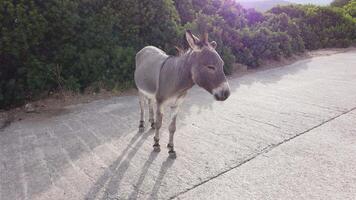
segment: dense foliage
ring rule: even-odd
[[[268,13],[261,13],[251,9],[245,9],[233,0],[74,0],[0,0],[0,108],[18,104],[58,89],[62,90],[81,91],[88,87],[95,88],[120,89],[132,86],[135,53],[145,45],[154,45],[174,54],[174,45],[184,46],[183,34],[185,29],[192,29],[195,33],[210,32],[209,36],[219,44],[217,50],[226,62],[225,71],[229,73],[233,64],[237,62],[256,68],[264,59],[277,59],[310,49],[330,47],[347,47],[356,39],[355,0],[347,1],[335,1],[335,7],[325,7],[293,5],[273,8]]]
[[[283,13],[288,15],[299,27],[301,32],[301,36],[304,42],[307,49],[315,49],[331,47],[346,47],[350,45],[356,37],[356,27],[355,20],[351,16],[347,15],[343,9],[334,7],[323,7],[311,6],[289,5],[291,6],[278,7],[272,8],[270,12],[274,14],[279,14]]]
[[[352,0],[334,0],[331,4],[331,6],[340,7],[344,6],[350,2]]]
[[[353,18],[354,22],[356,18],[356,0],[350,0],[348,3],[343,6],[343,7],[345,14]]]

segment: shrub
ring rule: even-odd
[[[108,88],[122,88],[127,87],[132,83],[134,67],[134,55],[137,50],[148,44],[154,45],[169,51],[173,49],[178,39],[179,29],[179,17],[171,0],[142,1],[138,0],[108,1],[95,0],[91,1],[69,0],[40,1],[34,0],[2,0],[0,4],[0,22],[1,26],[0,39],[0,108],[23,103],[26,100],[35,98],[47,93],[52,90],[63,89],[81,91],[90,86],[100,84]],[[147,9],[142,13],[142,7]]]
[[[94,0],[87,1],[79,0],[1,0],[0,8],[0,109],[12,105],[18,105],[54,90],[70,90],[79,92],[88,87],[114,89],[121,89],[132,85],[133,79],[135,52],[147,45],[153,45],[173,54],[175,45],[183,43],[184,29],[190,28],[197,33],[210,32],[209,37],[218,43],[217,51],[225,62],[225,72],[230,73],[234,61],[253,67],[258,67],[263,59],[276,59],[309,49],[315,49],[329,47],[347,47],[356,40],[355,0],[335,0],[333,6],[323,7],[307,5],[276,6],[266,13],[260,13],[253,9],[246,10],[234,0]]]
[[[346,14],[347,15],[351,16],[351,17],[355,19],[353,19],[355,22],[356,18],[356,0],[350,0],[352,1],[348,1],[350,2],[343,7],[343,8]]]

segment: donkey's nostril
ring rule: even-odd
[[[218,93],[214,94],[215,99],[219,101],[223,101],[227,99],[229,97],[230,93],[228,90],[223,90]]]
[[[220,98],[218,94],[214,94],[214,98],[217,100],[221,99]]]
[[[224,92],[224,96],[226,100],[230,95],[230,91],[229,90],[225,90]]]
[[[219,86],[220,87],[215,88],[212,92],[216,100],[221,101],[225,101],[230,95],[230,91],[229,87],[227,83],[224,83]]]

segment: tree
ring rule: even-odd
[[[26,96],[26,92],[27,84],[26,77],[30,67],[45,67],[41,57],[33,55],[41,52],[38,47],[40,42],[44,37],[48,23],[45,18],[41,14],[41,12],[33,0],[24,1],[24,0],[15,3],[11,0],[4,0],[0,2],[0,25],[1,23],[0,35],[0,108],[4,105],[9,105],[24,100]]]
[[[265,16],[261,13],[257,11],[254,9],[250,9],[246,10],[246,15],[245,13],[247,20],[248,26],[254,26],[259,23],[260,23],[266,20]]]
[[[301,36],[301,32],[299,26],[293,21],[290,18],[286,13],[280,13],[282,14],[274,15],[267,15],[267,20],[260,25],[260,26],[267,27],[271,30],[275,32],[281,32],[285,33],[289,36],[290,40],[291,52],[286,52],[286,55],[290,55],[293,51],[293,53],[298,52],[303,52],[305,49],[304,42]]]
[[[179,17],[171,0],[152,0],[138,1],[124,0],[120,1],[108,0],[104,1],[100,0],[83,1],[79,0],[56,0],[50,1],[28,0],[2,0],[0,4],[0,22],[1,26],[0,53],[0,108],[7,105],[21,103],[25,100],[40,96],[53,90],[64,89],[79,91],[91,86],[100,85],[111,88],[122,88],[132,83],[134,67],[134,55],[137,50],[148,44],[157,46],[165,50],[172,51],[179,38]]]
[[[356,20],[356,0],[350,0],[352,1],[348,1],[350,2],[344,6],[343,9],[345,10],[346,14],[350,16]]]
[[[264,59],[275,59],[308,49],[315,49],[327,47],[346,47],[356,41],[355,0],[333,2],[334,6],[322,7],[310,5],[296,5],[278,6],[265,13],[260,13],[253,9],[246,10],[233,0],[85,0],[1,0],[0,8],[0,108],[22,103],[60,89],[79,92],[87,88],[123,89],[132,85],[133,79],[135,52],[147,45],[154,45],[171,54],[175,53],[174,46],[183,43],[184,28],[202,34],[208,31],[210,39],[218,43],[217,51],[225,61],[225,71],[229,73],[235,61],[256,68]]]
[[[330,5],[333,6],[338,7],[342,7],[349,3],[351,0],[333,0]]]
[[[195,17],[195,12],[193,8],[192,0],[174,0],[174,4],[180,17],[181,22],[183,25],[187,23],[188,22],[192,22]]]

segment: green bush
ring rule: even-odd
[[[32,69],[32,68],[39,69],[45,67],[41,57],[37,56],[40,53],[38,47],[45,34],[45,30],[48,25],[48,23],[41,14],[40,10],[34,3],[34,1],[19,1],[15,4],[10,0],[4,0],[0,2],[0,22],[1,26],[0,39],[0,102],[0,108],[12,104],[16,104],[23,101],[27,97],[28,93],[27,90],[29,86],[26,78]],[[41,84],[39,79],[33,85]]]
[[[107,1],[95,0],[91,1],[73,0],[58,0],[48,1],[26,0],[2,0],[0,4],[0,22],[1,26],[0,39],[0,108],[20,104],[27,100],[35,98],[54,90],[63,89],[81,92],[86,88],[98,84],[110,89],[117,88],[124,88],[132,85],[134,66],[134,55],[137,50],[148,44],[154,45],[171,52],[178,40],[178,35],[181,30],[179,26],[179,17],[171,0],[143,1],[139,0]],[[145,12],[141,11],[145,6]]]
[[[333,2],[331,2],[331,6],[340,7],[341,7],[349,3],[351,0],[333,0]]]
[[[260,13],[253,9],[246,10],[234,0],[94,0],[87,1],[78,0],[0,0],[0,109],[21,104],[25,101],[48,95],[49,91],[68,90],[79,92],[89,87],[94,88],[121,89],[133,86],[134,58],[136,52],[146,45],[154,45],[172,54],[176,44],[184,44],[183,37],[185,29],[191,29],[196,33],[209,32],[209,37],[218,43],[217,50],[225,62],[225,72],[229,74],[234,63],[238,62],[253,67],[258,67],[263,60],[284,57],[309,49],[332,47],[346,47],[356,41],[355,0],[343,1],[336,1],[328,7],[293,5],[275,7],[266,13]]]
[[[348,15],[353,18],[354,22],[356,19],[356,0],[352,0],[342,8],[344,9],[346,15]]]
[[[322,7],[307,5],[309,6],[296,5],[298,6],[293,5],[289,6],[285,6],[273,8],[270,12],[274,14],[279,14],[284,13],[290,17],[299,27],[300,33],[306,49],[315,49],[333,47],[346,47],[352,44],[352,42],[356,37],[356,25],[355,21],[352,17],[345,14],[345,10],[340,8],[328,7]]]

